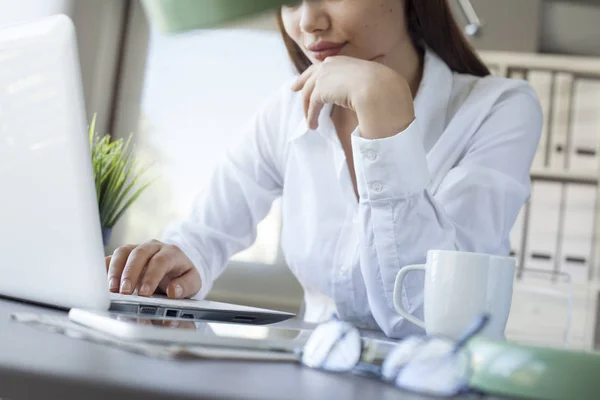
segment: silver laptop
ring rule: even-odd
[[[112,295],[108,289],[100,224],[86,126],[86,121],[74,26],[68,17],[59,15],[32,22],[0,27],[0,295],[62,308],[77,308],[116,311],[153,317],[165,317],[263,324],[278,322],[295,316],[289,313],[204,301]]]

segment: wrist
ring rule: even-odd
[[[361,136],[367,139],[381,139],[390,137],[402,132],[409,127],[415,118],[412,94],[406,81],[392,70],[385,71],[372,82],[367,84],[356,102],[356,110]]]

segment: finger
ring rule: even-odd
[[[138,287],[139,288],[138,293],[141,296],[151,296],[156,290],[161,281],[174,266],[174,258],[175,254],[171,251],[169,251],[170,247],[164,246],[158,252],[154,254],[148,262],[143,274],[139,280]]]
[[[161,293],[166,295],[167,291],[167,288],[171,280],[171,277],[170,277],[167,275],[163,277],[158,286],[158,289]]]
[[[174,279],[168,284],[166,292],[168,297],[174,299],[188,298],[193,296],[200,291],[202,284],[198,269],[193,268],[182,275]]]
[[[121,281],[120,293],[125,294],[132,294],[137,285],[140,276],[143,270],[147,265],[151,258],[161,249],[162,245],[159,241],[153,241],[137,247],[131,251],[124,268]]]
[[[303,102],[304,112],[305,117],[308,121],[308,112],[310,107],[311,99],[313,95],[316,85],[316,81],[317,83],[316,77],[311,77],[306,83],[303,88],[302,91]]]
[[[176,328],[190,330],[195,330],[197,325],[193,322],[189,321],[167,320],[163,320],[162,325],[163,327]]]
[[[106,269],[108,273],[108,271],[110,266],[110,262],[112,258],[112,256],[108,256],[106,257],[105,258]]]
[[[380,55],[370,60],[379,64],[385,65],[384,60],[385,62],[385,57],[384,55]]]
[[[307,119],[309,128],[313,130],[318,129],[318,122],[319,116],[325,104],[313,93],[313,95],[309,107]]]
[[[188,321],[181,321],[178,325],[179,328],[181,329],[196,330],[196,325],[194,322]]]
[[[315,70],[315,66],[311,66],[305,70],[295,82],[292,86],[292,91],[296,92],[302,90],[306,83],[310,78],[313,74]]]
[[[136,246],[134,245],[130,245],[126,246],[123,246],[116,249],[112,256],[109,264],[108,273],[109,290],[112,292],[119,292],[121,276],[127,260],[131,252]]]

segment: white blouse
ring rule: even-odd
[[[361,327],[380,328],[389,337],[400,337],[421,331],[398,315],[393,306],[393,290],[396,274],[404,266],[423,263],[429,249],[451,249],[505,255],[509,253],[509,234],[520,210],[530,195],[529,170],[541,135],[542,113],[536,94],[526,82],[492,77],[481,78],[453,73],[439,57],[429,50],[425,58],[424,75],[415,100],[416,119],[405,131],[387,139],[369,140],[360,137],[360,126],[352,135],[352,145],[360,202],[356,199],[345,155],[330,117],[332,106],[324,107],[316,132],[308,129],[304,116],[301,94],[291,92],[289,82],[261,107],[238,144],[232,147],[217,168],[208,186],[200,195],[189,218],[168,230],[162,240],[179,246],[199,269],[203,284],[196,298],[204,298],[232,255],[250,246],[255,241],[257,224],[266,216],[274,199],[282,197],[282,248],[288,264],[305,290],[305,320],[317,323],[335,314]],[[405,308],[418,317],[423,318],[423,273],[408,274],[401,296]]]

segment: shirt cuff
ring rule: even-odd
[[[352,134],[352,144],[358,191],[361,199],[376,200],[395,198],[405,198],[410,197],[424,190],[428,183],[430,178],[429,170],[418,124],[415,119],[409,127],[402,132],[388,138],[371,140],[360,137],[360,126]]]

